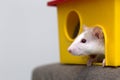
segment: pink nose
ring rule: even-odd
[[[68,49],[68,52],[72,53],[72,50],[70,49]]]

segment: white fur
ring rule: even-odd
[[[71,51],[72,54],[75,55],[84,55],[99,54],[104,54],[104,41],[102,39],[98,39],[94,36],[92,34],[93,28],[86,29],[85,27],[85,31],[80,34],[74,41],[70,46],[68,49],[69,53]],[[86,43],[81,43],[82,38],[83,39],[86,39],[87,40]]]

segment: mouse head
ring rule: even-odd
[[[86,27],[88,26],[83,26],[83,31],[74,41],[70,46],[68,49],[68,51],[74,55],[84,55],[99,54],[104,54],[104,35],[101,28],[99,26],[95,26],[91,28]]]

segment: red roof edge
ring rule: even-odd
[[[57,6],[57,4],[67,1],[68,0],[52,0],[54,1],[50,1],[46,4],[49,6]]]

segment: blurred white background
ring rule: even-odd
[[[57,16],[56,8],[54,7],[49,7],[46,5],[48,0],[0,0],[0,80],[30,80],[31,78],[32,72],[35,67],[56,62],[59,62],[59,53],[58,48],[59,50],[58,43]]]

